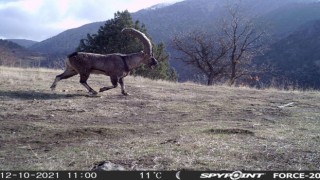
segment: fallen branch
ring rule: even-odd
[[[280,106],[277,107],[279,108],[289,107],[293,107],[293,105],[294,103],[293,102]]]

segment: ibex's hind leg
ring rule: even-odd
[[[113,86],[111,86],[100,88],[100,91],[98,92],[103,92],[117,87],[118,85],[118,77],[114,76],[111,76],[110,78],[112,85]]]
[[[92,89],[87,83],[88,82],[86,82],[89,77],[89,75],[85,74],[80,74],[80,83],[88,90],[90,94],[96,95],[98,93]]]
[[[123,79],[125,77],[123,77],[119,79],[119,83],[121,87],[121,91],[123,95],[128,95],[130,94],[125,91],[125,87]]]
[[[69,68],[67,69],[61,74],[56,76],[56,77],[53,83],[50,88],[52,89],[50,90],[55,90],[57,84],[60,80],[69,78],[77,74],[79,74],[74,70]]]

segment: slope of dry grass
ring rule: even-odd
[[[95,97],[88,96],[84,88],[78,83],[79,78],[75,77],[59,82],[56,92],[51,92],[49,88],[54,78],[60,71],[40,69],[24,69],[0,67],[0,170],[89,170],[95,163],[106,160],[123,166],[129,170],[141,169],[156,170],[175,170],[180,169],[209,170],[320,170],[320,95],[318,91],[299,92],[295,91],[260,90],[219,86],[208,87],[189,83],[172,83],[161,81],[154,81],[137,77],[129,77],[125,79],[130,96],[122,96],[119,88],[104,92]],[[110,85],[109,77],[92,75],[88,83],[96,90],[105,85]],[[294,106],[281,108],[277,107],[292,102]]]

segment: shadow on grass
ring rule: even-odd
[[[0,99],[3,100],[21,99],[22,100],[35,100],[33,99],[40,100],[45,100],[58,99],[62,99],[78,97],[86,97],[89,95],[83,94],[60,94],[44,92],[34,91],[6,91],[0,90]]]

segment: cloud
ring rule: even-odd
[[[0,23],[1,21],[0,35],[1,37],[10,38],[22,38],[36,40],[42,40],[52,36],[68,28],[78,26],[82,23],[88,23],[83,21],[65,16],[65,13],[62,5],[58,6],[52,1],[25,0],[23,1],[12,1],[4,3],[3,4],[3,0],[0,4]]]
[[[117,11],[129,10],[130,12],[134,12],[161,2],[169,1],[171,0],[119,0],[112,2],[104,0],[0,0],[0,20],[1,24],[0,33],[0,37],[11,38],[21,38],[35,40],[43,40],[53,36],[65,30],[83,25],[91,22],[104,21],[113,18],[114,13]]]
[[[0,35],[4,37],[11,38],[30,38],[34,37],[35,32],[39,30],[43,31],[41,32],[47,32],[43,30],[45,30],[38,26],[38,22],[35,21],[32,16],[29,15],[24,11],[23,10],[10,7],[7,8],[0,11],[0,23],[1,21]]]

